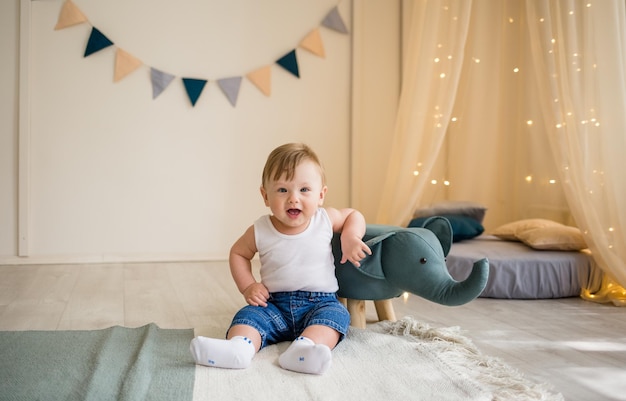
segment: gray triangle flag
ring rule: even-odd
[[[218,79],[217,82],[219,86],[228,99],[232,106],[235,107],[237,100],[241,82],[243,77],[231,77],[229,78]]]
[[[170,74],[164,72],[151,67],[151,80],[153,92],[152,98],[154,99],[160,95],[172,81],[175,77],[174,75]]]
[[[322,25],[328,28],[338,31],[338,32],[347,34],[349,32],[342,18],[339,13],[337,5],[329,12],[322,22]]]

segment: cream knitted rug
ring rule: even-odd
[[[405,318],[396,322],[379,322],[363,330],[351,328],[346,339],[333,350],[333,364],[326,374],[319,376],[300,374],[281,369],[277,364],[278,356],[289,346],[287,342],[264,348],[256,356],[250,368],[243,370],[229,370],[197,366],[194,387],[194,400],[324,400],[500,400],[563,400],[562,396],[551,391],[549,385],[532,382],[498,359],[483,355],[468,338],[464,337],[458,327],[446,328],[434,328],[410,318]],[[199,333],[220,338],[224,332]]]

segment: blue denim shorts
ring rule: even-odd
[[[262,342],[260,348],[285,341],[293,341],[303,332],[306,327],[313,325],[321,325],[329,327],[340,333],[340,341],[344,338],[348,330],[350,322],[350,315],[344,305],[339,302],[335,293],[295,291],[296,292],[281,292],[271,293],[266,307],[246,305],[234,316],[231,325],[247,325],[252,327],[260,333]]]

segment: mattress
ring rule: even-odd
[[[482,235],[472,239],[454,243],[447,258],[448,270],[454,279],[461,281],[468,276],[475,261],[487,257],[489,261],[489,276],[487,285],[479,297],[513,299],[542,299],[578,296],[594,269],[594,263],[589,253],[584,251],[557,251],[535,250],[520,242],[506,241],[490,235]]]

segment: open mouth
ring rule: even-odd
[[[292,217],[298,217],[301,212],[301,210],[297,209],[288,209],[287,212],[288,215]]]

